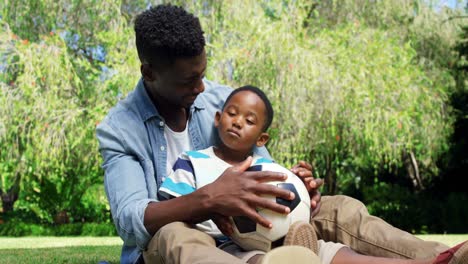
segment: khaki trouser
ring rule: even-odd
[[[335,195],[337,196],[323,196],[321,202],[321,209],[311,222],[317,231],[318,238],[327,241],[339,242],[349,246],[354,250],[362,254],[376,256],[396,258],[423,259],[430,258],[449,248],[445,245],[435,242],[424,241],[406,232],[391,226],[380,218],[369,215],[365,206],[359,201],[347,196]],[[145,263],[191,264],[200,263],[231,263],[235,264],[246,263],[239,259],[215,247],[215,240],[208,235],[181,222],[175,222],[162,227],[155,235],[150,242],[147,249],[143,254]]]
[[[394,258],[417,259],[427,259],[436,256],[450,247],[437,242],[431,242],[422,240],[408,233],[390,225],[380,218],[369,215],[366,207],[359,201],[350,197],[341,195],[322,197],[320,211],[311,221],[317,233],[318,238],[328,241],[338,242],[350,246],[354,251],[367,255]]]
[[[142,253],[146,264],[162,263],[173,264],[223,264],[227,263],[238,264],[246,264],[243,261],[217,248],[215,241],[211,236],[203,232],[193,228],[186,224],[181,222],[173,222],[161,228],[153,237],[148,245],[148,249]]]

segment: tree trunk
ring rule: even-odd
[[[13,211],[13,207],[18,198],[18,194],[12,193],[3,193],[2,191],[1,195],[3,212],[5,212],[4,213]]]
[[[56,214],[54,216],[54,223],[57,224],[66,224],[70,222],[68,214],[69,213],[65,210],[61,210],[63,211],[60,211]]]
[[[337,189],[336,186],[337,186],[336,179],[336,174],[332,167],[332,163],[333,159],[331,156],[327,156],[326,159],[326,170],[325,181],[327,192],[328,195],[332,195],[336,194]]]
[[[3,189],[0,189],[0,194],[2,203],[3,213],[5,213],[13,211],[14,204],[17,200],[19,195],[20,185],[20,181],[21,177],[19,173],[19,172],[15,175],[15,179],[12,186],[10,187],[8,191],[4,192]]]
[[[404,151],[403,154],[403,158],[405,167],[408,173],[408,177],[411,179],[413,186],[416,190],[424,190],[424,186],[421,178],[419,172],[419,168],[414,154],[412,151],[406,152],[408,151]]]

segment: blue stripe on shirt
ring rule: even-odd
[[[194,190],[195,192],[195,188],[190,185],[186,183],[181,182],[177,183],[174,183],[170,177],[166,178],[161,187],[160,191],[163,191],[164,188],[181,195],[185,195],[193,192]]]
[[[246,170],[249,171],[262,171],[262,165],[255,165],[250,167]]]
[[[268,159],[261,157],[263,158],[258,159],[255,163],[254,165],[264,163],[274,163],[272,160]]]
[[[192,174],[194,174],[194,171],[193,166],[190,160],[182,159],[183,158],[178,158],[173,167],[172,170],[175,171],[179,169],[185,170],[186,171]]]
[[[198,151],[186,151],[186,153],[189,157],[198,158],[205,158],[207,159],[211,157],[207,155]]]

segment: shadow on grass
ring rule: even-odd
[[[24,249],[4,249],[0,250],[0,264],[7,263],[42,264],[57,263],[84,264],[91,263],[96,264],[100,261],[106,261],[109,263],[119,263],[119,261],[121,246],[76,246],[72,247],[48,248]]]

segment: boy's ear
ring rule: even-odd
[[[269,138],[269,134],[265,132],[264,132],[258,137],[256,145],[257,147],[261,147],[265,145],[268,142]]]
[[[152,70],[150,65],[146,64],[142,64],[140,67],[140,70],[144,80],[148,82],[152,82],[156,79],[156,75],[154,71]]]
[[[217,111],[215,115],[215,117],[214,124],[216,128],[219,126],[219,122],[221,117],[221,112]]]

